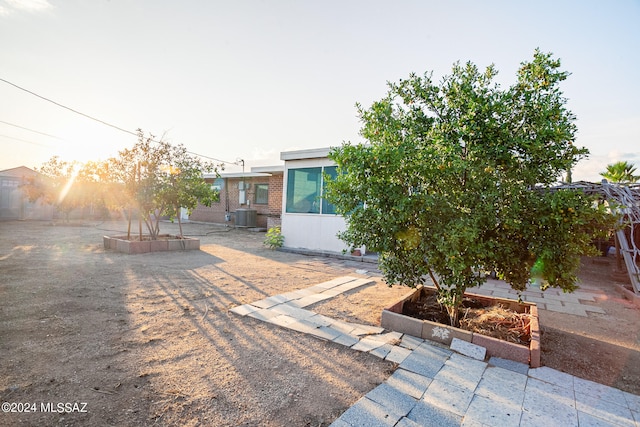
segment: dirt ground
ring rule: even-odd
[[[310,286],[341,275],[359,275],[355,270],[371,269],[373,265],[271,251],[261,244],[265,234],[201,224],[186,224],[184,233],[201,238],[201,251],[128,255],[102,249],[102,235],[121,234],[126,228],[124,223],[53,224],[46,222],[10,222],[0,222],[0,402],[12,402],[15,409],[30,413],[0,413],[0,425],[111,426],[175,425],[186,426],[325,426],[392,373],[394,365],[344,347],[228,312],[230,308],[269,296]],[[615,292],[607,271],[611,266],[584,261],[583,286],[604,290],[605,297],[597,302],[608,313],[587,318],[542,311],[544,365],[640,394],[640,312]],[[406,293],[406,288],[389,288],[378,278],[376,284],[311,307],[324,314],[362,323],[378,324],[382,307]],[[177,224],[162,224],[162,232],[176,232]]]
[[[616,289],[616,282],[612,279],[611,272],[616,265],[615,259],[596,258],[583,260],[579,275],[580,289],[602,292],[602,297],[596,299],[596,305],[604,309],[605,314],[591,313],[586,318],[544,310],[539,310],[542,333],[541,343],[542,351],[541,359],[542,364],[574,375],[578,377],[609,385],[640,396],[640,309],[622,296]]]

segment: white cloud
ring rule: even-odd
[[[270,159],[274,158],[279,157],[279,151],[273,148],[267,148],[269,149],[261,148],[253,148],[252,151],[251,158],[246,160],[259,160]]]
[[[615,163],[619,161],[626,161],[639,167],[640,169],[640,152],[622,152],[618,150],[611,150],[605,155],[590,155],[588,158],[581,161],[576,165],[573,171],[573,180],[578,181],[583,180],[593,182],[600,182],[601,178],[600,173],[606,170],[607,165]]]
[[[283,163],[280,159],[280,151],[274,148],[253,148],[250,157],[245,159],[247,166],[253,167],[254,166],[268,166],[279,165]]]
[[[54,8],[48,0],[3,0],[10,8],[23,11],[30,12],[40,12]],[[0,6],[0,15],[4,14],[3,13],[3,9],[5,11],[4,15],[7,15],[9,13],[7,9]]]
[[[600,182],[602,178],[599,174],[605,170],[606,170],[606,165],[610,163],[605,157],[604,159],[600,156],[594,157],[580,161],[574,168],[572,172],[572,178],[574,182],[577,181]]]
[[[625,160],[631,163],[636,163],[640,164],[640,152],[635,152],[637,153],[625,153],[621,154],[621,160]]]
[[[0,17],[3,16],[7,16],[11,13],[10,12],[7,8],[0,5]]]
[[[619,161],[626,161],[630,163],[635,163],[640,161],[640,152],[622,152],[618,150],[613,150],[608,152],[609,163],[615,163]]]

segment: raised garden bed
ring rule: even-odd
[[[387,308],[383,309],[381,320],[381,326],[387,329],[438,342],[450,346],[454,337],[486,348],[488,357],[494,356],[527,364],[534,368],[540,366],[540,332],[537,307],[535,304],[511,300],[466,293],[466,297],[487,308],[498,305],[505,309],[520,313],[527,313],[529,318],[528,327],[529,344],[525,345],[507,341],[459,328],[453,327],[447,324],[411,317],[403,313],[406,302],[416,302],[430,293],[435,293],[434,289],[420,286]]]
[[[148,235],[143,235],[142,241],[136,237],[135,240],[128,240],[126,236],[103,236],[104,248],[130,254],[138,254],[151,252],[170,251],[200,250],[200,240],[196,238],[175,236],[173,235],[159,235],[157,240],[151,240]]]

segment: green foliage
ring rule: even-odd
[[[281,233],[281,229],[280,226],[270,227],[266,234],[263,243],[265,245],[272,249],[274,249],[282,247],[284,243],[284,237]]]
[[[102,185],[101,176],[94,171],[95,165],[91,162],[84,164],[77,162],[69,162],[61,160],[58,156],[54,156],[40,167],[35,169],[39,174],[22,187],[30,201],[34,201],[39,199],[56,207],[57,211],[63,213],[68,221],[69,215],[73,210],[89,206],[102,209],[105,205],[104,201],[105,189]]]
[[[109,209],[128,209],[130,223],[132,211],[136,211],[144,222],[152,239],[158,238],[161,216],[177,217],[182,235],[180,208],[193,209],[200,203],[207,206],[218,199],[219,195],[204,179],[203,172],[215,173],[223,166],[203,161],[189,154],[183,145],[172,145],[164,141],[156,141],[153,135],[145,137],[142,131],[138,129],[138,142],[131,148],[120,151],[117,156],[106,161],[91,161],[82,165],[76,162],[66,162],[54,157],[37,170],[42,175],[24,187],[31,201],[40,198],[57,206],[59,210],[67,214],[74,209],[92,204]]]
[[[603,206],[577,191],[544,191],[586,154],[588,150],[573,146],[575,132],[574,115],[565,108],[566,101],[558,86],[569,74],[559,70],[560,62],[536,50],[532,61],[521,64],[516,83],[505,90],[495,83],[496,70],[491,65],[483,73],[472,63],[454,65],[452,72],[436,85],[428,73],[421,77],[413,74],[406,80],[389,84],[389,94],[368,109],[358,108],[363,125],[361,133],[370,143],[353,145],[349,143],[333,150],[330,156],[338,166],[339,176],[328,183],[326,196],[347,219],[348,227],[340,237],[353,246],[366,245],[369,250],[380,253],[380,264],[387,282],[411,286],[424,283],[427,277],[437,278],[441,301],[449,306],[453,324],[457,324],[457,310],[466,289],[482,284],[485,280],[482,270],[495,270],[516,289],[525,289],[533,266],[539,260],[541,273],[551,286],[573,291],[580,254],[591,252],[591,239],[601,230],[606,231],[614,222]]]
[[[618,183],[632,183],[636,182],[640,180],[640,175],[634,175],[636,171],[636,167],[633,165],[625,161],[620,161],[613,164],[608,164],[605,172],[600,173],[601,176],[611,182]]]
[[[189,154],[183,145],[172,145],[165,141],[156,141],[153,135],[145,137],[142,131],[138,129],[138,142],[131,148],[119,152],[119,157],[108,160],[108,167],[112,178],[123,186],[127,204],[136,208],[145,224],[153,240],[159,233],[159,221],[162,216],[178,217],[182,236],[182,230],[179,212],[180,208],[194,209],[199,202],[208,206],[220,196],[204,179],[203,172],[217,172],[219,165],[203,161]]]

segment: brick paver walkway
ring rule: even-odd
[[[345,276],[307,288],[270,297],[233,308],[232,312],[308,334],[397,363],[399,367],[386,381],[361,398],[333,423],[332,427],[379,426],[393,426],[404,427],[434,425],[441,426],[625,426],[640,427],[640,397],[617,389],[585,380],[545,367],[531,369],[526,365],[502,359],[478,360],[460,354],[429,341],[373,326],[345,322],[315,313],[305,308],[315,303],[371,283],[370,279]],[[554,293],[547,290],[544,295],[532,289],[523,294],[523,299],[538,303],[541,308],[585,316],[588,311],[599,312],[598,307],[587,304],[595,297],[592,293],[579,291],[573,294]],[[474,289],[475,293],[511,298],[515,295],[497,281],[490,281],[487,285]]]

